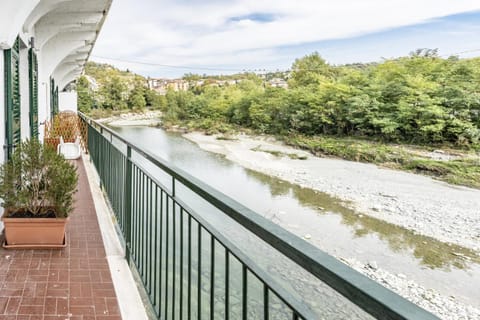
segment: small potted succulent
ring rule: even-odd
[[[9,248],[60,248],[66,246],[65,239],[65,229],[69,214],[73,208],[73,197],[77,187],[78,178],[75,166],[56,153],[52,148],[43,145],[37,140],[27,140],[19,145],[10,159],[0,166],[0,197],[4,211],[2,218],[4,225],[5,240],[4,247]]]

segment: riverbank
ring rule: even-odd
[[[417,305],[433,313],[442,319],[455,320],[475,320],[480,319],[480,308],[477,306],[471,306],[458,301],[454,295],[443,295],[433,289],[425,287],[408,278],[403,274],[394,274],[380,267],[374,262],[364,264],[354,259],[340,259],[345,263],[359,272],[376,281],[387,288],[406,298]]]
[[[480,252],[480,190],[452,185],[427,177],[406,172],[377,167],[376,165],[314,156],[307,152],[287,146],[271,137],[259,137],[243,135],[235,135],[227,138],[217,135],[206,135],[196,132],[184,134],[184,137],[198,144],[202,149],[224,155],[228,159],[250,169],[268,174],[295,184],[333,195],[343,200],[360,214],[366,214],[444,242],[454,243]]]
[[[117,115],[113,115],[105,118],[96,119],[96,121],[113,126],[157,126],[161,124],[161,120],[160,120],[162,113],[159,111],[147,111],[140,113],[132,112],[126,113],[122,113]]]
[[[321,157],[330,156],[346,160],[375,164],[383,167],[426,175],[448,183],[480,189],[480,153],[474,149],[453,149],[448,146],[420,146],[401,144],[392,144],[356,137],[316,136],[288,135],[281,138],[286,144],[301,149],[309,151],[313,154]]]
[[[183,134],[187,139],[196,143],[204,150],[223,155],[228,159],[250,169],[264,173],[301,186],[330,194],[344,200],[346,205],[355,209],[359,216],[366,214],[413,231],[445,242],[454,243],[480,252],[480,190],[451,185],[425,176],[379,167],[375,165],[337,159],[317,157],[306,151],[296,149],[269,137],[238,135],[227,136],[221,135],[207,135],[197,132]],[[466,303],[453,294],[442,294],[428,286],[419,279],[414,280],[403,273],[397,273],[378,265],[374,259],[365,263],[352,258],[344,258],[334,255],[339,259],[360,272],[443,319],[478,319],[480,315],[479,305]],[[309,242],[310,235],[303,237]],[[471,258],[464,256],[466,262]]]
[[[427,177],[411,173],[379,167],[375,165],[337,159],[317,157],[308,152],[287,146],[271,137],[264,137],[241,135],[226,136],[222,135],[207,135],[197,132],[182,135],[186,138],[198,144],[201,149],[223,155],[228,159],[252,170],[261,172],[304,187],[327,193],[344,200],[346,206],[353,207],[360,217],[365,214],[439,240],[443,242],[454,243],[474,250],[478,253],[480,249],[480,190],[456,186]],[[428,286],[422,285],[420,279],[414,280],[409,276],[380,267],[373,259],[366,263],[350,258],[336,257],[360,272],[443,319],[480,319],[480,309],[478,304],[469,305],[453,294],[442,294]],[[471,258],[464,256],[466,262]]]

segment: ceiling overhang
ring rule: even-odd
[[[59,84],[68,75],[76,75],[81,74],[93,48],[111,5],[112,0],[30,0],[36,1],[36,5],[26,17],[22,29],[23,33],[34,37],[34,44],[42,62],[41,75],[44,79],[53,76]]]

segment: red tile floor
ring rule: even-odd
[[[67,247],[60,250],[12,250],[0,249],[0,320],[45,320],[58,319],[81,320],[113,320],[121,318],[108,264],[91,194],[82,160],[77,160],[76,164],[78,169],[79,179],[78,191],[76,195],[75,211],[71,214],[67,229]]]

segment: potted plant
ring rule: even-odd
[[[60,248],[66,246],[65,239],[65,229],[69,214],[73,208],[73,196],[76,191],[78,178],[75,166],[56,153],[52,148],[43,146],[38,140],[26,140],[17,148],[10,159],[0,166],[0,197],[3,201],[4,212],[2,218],[4,225],[5,240],[4,247],[9,248]]]

